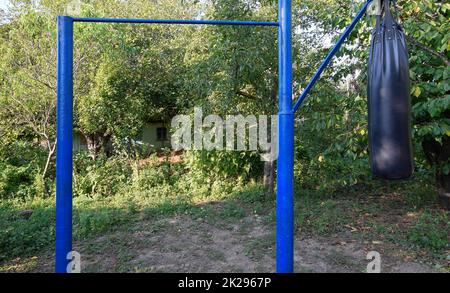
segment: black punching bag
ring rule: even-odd
[[[411,136],[411,108],[410,85],[408,55],[407,46],[403,30],[393,17],[390,5],[391,0],[384,0],[383,16],[378,16],[376,28],[373,32],[369,63],[368,86],[369,130],[369,139],[370,159],[372,172],[375,177],[386,179],[407,179],[413,174],[413,160]]]

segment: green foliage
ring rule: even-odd
[[[92,235],[98,233],[109,231],[115,227],[121,224],[128,222],[133,219],[132,214],[127,213],[127,210],[114,208],[115,207],[102,207],[97,209],[83,208],[83,203],[80,207],[74,210],[74,225],[75,237],[81,239]]]
[[[324,234],[337,232],[342,229],[344,225],[348,223],[350,220],[345,214],[342,208],[333,200],[326,196],[322,196],[322,194],[314,191],[302,190],[297,193],[301,195],[297,200],[295,207],[295,226],[306,232],[316,234]]]
[[[296,181],[306,188],[325,190],[332,192],[345,186],[353,186],[358,183],[365,182],[371,176],[368,170],[368,160],[355,160],[350,158],[335,156],[329,154],[327,155],[320,155],[302,164],[298,164],[295,166],[294,173],[297,179]],[[335,175],[339,173],[339,177]]]
[[[159,185],[169,185],[177,182],[180,176],[180,171],[177,170],[176,166],[172,166],[168,163],[164,163],[160,164],[154,161],[151,166],[145,166],[144,168],[140,169],[138,174],[135,173],[133,177],[133,183],[135,190],[145,192],[145,191],[156,187]]]
[[[42,197],[44,195],[42,185],[43,187],[41,168],[43,161],[45,161],[45,152],[40,148],[28,143],[19,141],[10,145],[0,147],[0,199],[16,198],[20,198],[24,199],[36,196]]]
[[[216,114],[247,114],[276,114],[276,99],[278,86],[277,73],[278,69],[276,44],[277,36],[273,29],[264,27],[220,26],[211,26],[203,28],[199,28],[197,33],[193,35],[186,51],[186,70],[187,82],[184,86],[189,103],[183,104],[190,107],[202,105],[204,109]],[[233,0],[229,1],[211,1],[204,10],[210,19],[236,19],[269,20],[277,18],[277,4],[272,1],[252,1]]]
[[[343,90],[333,90],[327,86],[319,86],[301,110],[302,117],[298,124],[295,149],[298,162],[295,167],[295,174],[301,184],[308,188],[337,188],[341,186],[350,186],[365,180],[369,175],[366,106],[365,100],[360,94],[347,92]]]
[[[146,120],[168,118],[178,111],[189,111],[193,105],[202,105],[206,111],[218,114],[239,113],[275,113],[277,85],[276,33],[270,28],[228,27],[191,27],[143,26],[82,25],[76,27],[75,124],[82,133],[105,143],[114,135],[116,144],[126,150],[130,147],[128,139],[135,137]],[[296,168],[307,173],[311,185],[326,181],[325,185],[353,185],[367,174],[367,131],[364,74],[358,75],[357,70],[365,70],[372,21],[359,24],[359,32],[353,34],[302,109],[301,114],[299,142],[296,153],[300,163]],[[10,134],[15,125],[17,133],[29,132],[42,133],[41,129],[45,127],[48,141],[54,140],[54,96],[54,83],[47,84],[40,78],[55,74],[55,37],[54,14],[60,13],[64,6],[64,1],[39,3],[47,15],[26,5],[19,9],[17,19],[3,27],[2,63],[3,98],[4,108],[20,109],[13,124],[8,122],[4,131]],[[411,72],[413,86],[416,146],[420,146],[421,140],[431,137],[439,141],[449,134],[447,111],[449,104],[446,60],[448,40],[446,19],[447,5],[431,1],[398,1],[404,27],[411,39]],[[337,38],[340,29],[346,26],[363,1],[321,1],[294,1],[295,25],[306,31],[294,35],[295,78],[302,88],[328,50],[322,39]],[[173,14],[185,17],[196,14],[198,8],[210,18],[231,19],[276,19],[277,4],[272,1],[222,1],[216,0],[197,6],[192,3],[183,7],[176,1],[122,3],[115,1],[94,1],[82,5],[81,15],[88,16],[133,17],[156,14],[160,17]],[[239,176],[245,179],[250,173],[259,175],[260,164],[256,163],[256,170],[250,170],[251,154],[229,154],[213,153],[196,155],[189,163],[192,170],[210,170],[220,176]],[[33,53],[34,62],[28,62],[30,49],[37,44],[41,51]],[[26,91],[37,89],[44,95],[31,95]],[[36,125],[26,125],[21,121],[42,121]],[[25,102],[25,109],[15,106],[22,98]],[[342,85],[342,78],[350,78],[347,86]],[[6,112],[3,121],[13,121]],[[343,175],[339,179],[333,175],[338,172]],[[29,112],[42,114],[28,117]],[[351,62],[337,62],[338,58],[347,60]],[[418,153],[419,163],[424,162]]]
[[[106,197],[116,195],[119,191],[131,182],[132,169],[126,161],[120,158],[111,158],[107,159],[103,157],[93,161],[86,154],[82,153],[76,155],[74,159],[74,169],[73,190],[74,196],[89,196],[87,197],[98,196]]]
[[[258,187],[251,191],[247,191],[244,187],[233,178],[212,181],[205,177],[192,174],[184,164],[171,164],[167,162],[160,162],[156,158],[149,160],[148,164],[139,167],[137,172],[132,162],[119,158],[100,158],[94,162],[85,154],[77,154],[74,161],[74,213],[73,218],[75,239],[83,239],[101,233],[113,230],[128,222],[140,220],[142,214],[147,218],[165,215],[179,214],[190,214],[200,218],[210,214],[210,210],[201,206],[206,201],[212,201],[220,199],[246,198],[255,202],[262,198],[262,189]],[[0,201],[0,262],[18,256],[25,256],[52,246],[54,242],[55,203],[53,198],[46,199],[32,198],[25,200],[11,199]],[[243,218],[244,210],[235,202],[230,202],[218,216],[225,218]],[[20,213],[25,210],[33,210],[31,218],[25,218]],[[33,188],[33,181],[29,180],[27,188]],[[193,178],[197,178],[197,184],[192,183]]]
[[[219,216],[238,220],[246,215],[240,202],[250,205],[255,213],[265,212],[272,202],[266,198],[259,182],[264,169],[259,154],[251,152],[187,152],[184,163],[172,164],[154,157],[141,163],[139,155],[132,154],[132,142],[145,122],[169,119],[179,112],[190,113],[193,106],[202,106],[206,114],[275,114],[277,110],[278,75],[276,29],[264,27],[176,26],[98,25],[79,24],[75,28],[75,92],[74,123],[77,130],[94,141],[106,144],[112,141],[116,149],[114,156],[98,155],[94,161],[86,154],[76,154],[74,162],[74,226],[76,239],[85,238],[137,219],[184,213],[202,218],[212,214],[213,208],[205,206],[204,202],[228,200]],[[11,21],[0,26],[0,189],[0,260],[32,253],[52,245],[54,240],[54,197],[44,198],[46,188],[54,196],[54,159],[51,155],[47,179],[41,175],[55,141],[56,99],[56,15],[64,14],[66,0],[40,1],[35,9],[28,1],[17,0],[9,17]],[[301,109],[297,120],[295,178],[302,191],[296,206],[296,223],[307,231],[321,234],[339,231],[350,220],[344,216],[345,209],[325,194],[332,194],[343,187],[366,183],[369,179],[365,79],[372,20],[366,20],[359,25]],[[411,68],[415,142],[418,176],[428,175],[433,168],[449,173],[450,165],[446,160],[431,167],[426,164],[420,148],[425,139],[441,143],[450,136],[449,60],[448,4],[443,1],[421,1],[397,0],[402,23],[408,36]],[[330,46],[365,0],[294,0],[294,65],[295,93],[299,94],[322,60]],[[209,19],[241,19],[276,20],[277,2],[270,0],[221,0],[207,1],[147,0],[127,1],[104,0],[100,1],[83,1],[81,15],[91,17],[194,18],[201,15]],[[416,245],[438,251],[448,247],[448,216],[441,213],[424,213],[408,230],[408,239]],[[427,207],[436,195],[430,192],[430,176],[421,186],[402,187],[403,204],[415,210]],[[35,211],[29,219],[22,218],[20,212],[27,209]]]
[[[325,71],[320,82],[301,110],[302,120],[300,142],[307,146],[298,147],[300,160],[306,156],[306,163],[323,156],[330,162],[342,161],[347,166],[354,163],[356,168],[368,157],[367,148],[366,115],[367,111],[365,86],[368,55],[373,18],[368,18],[358,25],[358,32],[353,33],[332,63],[331,67]],[[431,162],[435,165],[431,168],[425,163],[424,156],[430,157],[422,147],[423,140],[433,140],[442,144],[444,139],[450,137],[449,124],[448,70],[449,66],[449,38],[448,5],[442,1],[422,1],[398,0],[397,3],[400,21],[406,33],[409,47],[412,89],[414,140],[417,169],[425,168],[448,173],[450,162],[438,154],[432,154],[444,162]],[[303,54],[299,69],[301,86],[304,87],[310,76],[326,54],[327,49],[321,40],[330,36],[336,38],[347,25],[364,1],[335,1],[316,0],[298,2],[301,12],[299,16],[300,25],[305,31],[298,35],[295,41],[310,50]],[[345,87],[340,83],[346,76],[348,81]],[[349,182],[348,177],[343,175],[345,183]],[[320,173],[320,169],[315,170]]]
[[[210,182],[220,178],[236,178],[241,181],[245,182],[252,178],[255,179],[262,175],[262,164],[260,155],[255,152],[240,152],[218,151],[192,151],[187,154],[186,159],[187,167],[194,173],[198,173],[205,177],[210,177]]]
[[[450,223],[448,217],[448,213],[442,212],[424,212],[413,224],[410,228],[408,233],[408,237],[411,242],[421,247],[434,251],[441,251],[444,249],[449,247],[449,243],[450,241],[448,232]]]
[[[424,178],[419,179],[420,184],[408,185],[403,185],[400,187],[402,191],[404,199],[405,205],[406,205],[415,209],[421,209],[427,206],[431,205],[436,202],[436,198],[438,198],[438,194],[435,187],[432,183],[432,179],[431,176],[423,176]]]
[[[238,203],[234,202],[230,202],[226,203],[224,208],[222,212],[221,213],[222,217],[229,219],[240,219],[245,217],[247,215],[246,214],[245,210],[241,207],[240,207]]]
[[[405,29],[409,35],[411,76],[412,80],[413,113],[415,122],[415,136],[417,141],[433,140],[441,144],[450,137],[450,97],[448,93],[449,89],[450,63],[449,55],[450,49],[450,41],[448,15],[450,8],[449,4],[444,1],[399,1],[401,16]],[[450,160],[442,156],[441,161],[433,162],[438,172],[443,170],[447,175],[450,168]]]
[[[34,213],[29,219],[25,219],[20,216],[16,207],[21,205],[18,203],[12,203],[8,204],[2,203],[0,206],[0,261],[18,256],[27,255],[36,251],[46,249],[50,243],[54,241],[54,228],[55,215],[54,208],[50,206],[48,201],[39,200],[30,205],[34,207]]]

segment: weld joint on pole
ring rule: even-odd
[[[296,113],[292,110],[288,111],[282,111],[278,113],[279,115],[288,116],[294,115]]]
[[[57,19],[65,19],[73,22],[77,19],[75,18],[70,16],[62,15],[61,16],[57,16]]]

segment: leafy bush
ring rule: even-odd
[[[263,164],[258,153],[254,152],[240,152],[218,151],[192,151],[187,153],[186,158],[186,163],[191,172],[198,172],[210,178],[216,179],[223,178],[240,178],[244,180],[248,180],[252,178],[257,178],[262,175]]]
[[[304,188],[318,189],[332,191],[345,186],[352,186],[358,183],[367,181],[370,177],[370,169],[368,159],[358,158],[355,159],[350,157],[333,152],[328,151],[323,153],[317,152],[311,152],[308,157],[303,158],[300,163],[296,164],[294,170],[296,181],[300,183]]]
[[[7,198],[23,198],[38,196],[43,196],[43,180],[41,174],[41,170],[46,158],[45,150],[30,143],[18,141],[9,145],[0,147],[0,198],[6,199]]]
[[[135,190],[140,191],[144,191],[155,187],[159,185],[170,184],[171,168],[170,164],[165,163],[161,164],[156,163],[149,165],[147,165],[140,169],[139,172],[135,172],[133,178],[133,186]]]
[[[101,157],[94,161],[85,154],[81,153],[75,156],[74,161],[74,196],[113,196],[119,192],[124,187],[131,182],[132,169],[128,162],[122,158],[116,157],[109,158]]]

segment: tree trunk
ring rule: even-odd
[[[264,182],[265,194],[267,198],[272,198],[274,195],[274,162],[265,162],[264,169]]]
[[[450,210],[450,174],[445,174],[441,172],[436,175],[439,188],[439,193],[441,204],[444,207],[448,210]]]
[[[90,157],[95,161],[98,155],[98,153],[101,148],[101,140],[99,135],[94,134],[90,134],[86,135],[85,133],[85,137],[87,142],[87,146],[89,154]]]
[[[274,188],[275,176],[275,163],[272,161],[268,162],[265,162],[264,169],[264,181],[265,193],[267,198],[273,198],[275,194]],[[273,74],[275,75],[272,75],[272,86],[269,99],[269,103],[274,105],[272,106],[276,106],[278,94],[278,82],[277,75]],[[269,134],[272,130],[270,129]]]
[[[46,181],[48,170],[52,159],[55,153],[56,149],[56,142],[52,145],[50,141],[47,142],[48,148],[48,156],[42,174],[43,186],[45,195],[48,195],[49,191],[48,192],[48,187]]]
[[[450,157],[450,137],[446,136],[447,137],[443,138],[442,144],[431,138],[427,139],[422,142],[422,146],[426,157],[430,164],[439,166],[449,161]],[[450,174],[445,174],[442,168],[437,168],[436,175],[436,181],[442,203],[446,208],[450,209]]]
[[[111,142],[112,136],[108,134],[109,135],[105,135],[102,140],[102,146],[105,154],[109,159],[113,154],[114,152],[113,147]]]

